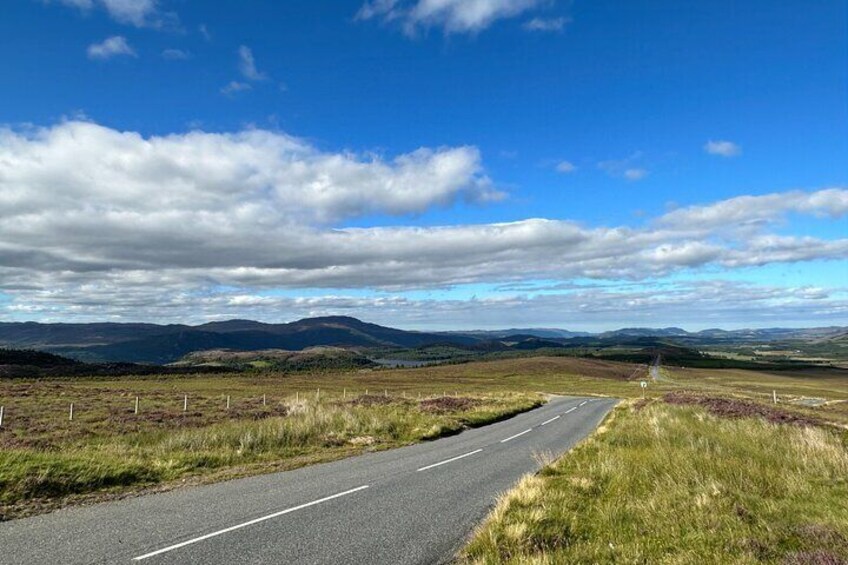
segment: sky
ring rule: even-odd
[[[239,317],[279,323],[318,315],[347,315],[395,327],[434,330],[549,326],[593,332],[627,326],[679,326],[685,329],[848,325],[848,4],[845,0],[684,2],[655,0],[315,0],[309,2],[185,0],[2,0],[0,18],[0,321],[196,323]]]

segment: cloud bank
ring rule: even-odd
[[[764,265],[848,258],[848,240],[781,235],[776,227],[799,214],[828,221],[848,216],[848,189],[841,187],[740,197],[679,209],[648,220],[641,226],[586,226],[563,219],[532,218],[514,222],[423,227],[403,225],[405,218],[459,202],[482,205],[505,197],[486,175],[479,150],[471,146],[422,148],[392,157],[324,151],[302,139],[279,132],[254,129],[233,133],[194,132],[148,137],[87,122],[71,121],[44,128],[0,129],[0,312],[70,317],[107,313],[137,319],[176,319],[202,312],[239,313],[253,299],[256,309],[270,304],[273,312],[296,304],[265,296],[286,289],[366,289],[370,292],[391,293],[483,283],[581,279],[647,281],[677,273],[710,272]],[[395,218],[396,226],[366,227],[376,218]],[[581,312],[573,292],[564,304]],[[407,311],[427,311],[428,307],[415,303]]]

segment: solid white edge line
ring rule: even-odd
[[[484,450],[481,448],[455,457],[432,464],[421,468],[417,469],[417,473],[423,471],[436,467],[476,454]]]
[[[571,413],[572,412],[578,408],[576,407],[572,407],[572,408],[566,411],[565,414]]]
[[[562,416],[558,415],[554,417],[542,423],[541,422],[541,426],[545,426],[545,425],[550,423],[560,418]]]
[[[500,441],[500,443],[505,443],[511,440],[521,436],[532,431],[532,428],[531,428],[509,437]]]
[[[355,488],[287,509],[262,517],[220,530],[195,538],[154,551],[134,558],[133,561],[139,561],[177,549],[202,541],[255,524],[315,505],[369,488],[369,485],[365,485]]]

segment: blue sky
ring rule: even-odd
[[[6,55],[0,79],[0,210],[8,226],[0,229],[0,315],[6,319],[200,321],[241,316],[277,322],[331,312],[404,327],[451,328],[554,325],[576,329],[604,329],[622,325],[743,326],[848,324],[848,7],[845,2],[641,2],[544,0],[233,2],[181,0],[8,0],[0,10],[0,47]]]

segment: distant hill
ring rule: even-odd
[[[208,350],[225,350],[248,351],[275,349],[297,351],[316,346],[331,346],[351,348],[384,347],[417,347],[443,343],[461,345],[475,345],[479,340],[468,336],[406,331],[363,322],[354,318],[337,316],[305,319],[285,324],[268,324],[246,320],[235,320],[209,323],[198,326],[137,324],[62,324],[8,323],[0,324],[0,346],[39,349],[90,362],[124,362],[162,364],[174,362],[192,352]]]
[[[110,376],[172,374],[190,374],[235,371],[240,368],[231,366],[217,367],[188,366],[175,368],[150,365],[141,365],[123,362],[90,364],[41,351],[0,348],[0,378],[36,378],[50,376],[63,377],[86,376]]]

